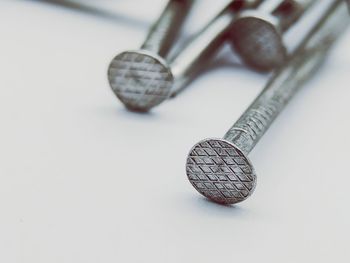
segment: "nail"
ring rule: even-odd
[[[113,59],[108,70],[108,77],[112,90],[116,95],[130,110],[143,111],[151,105],[155,104],[165,96],[168,96],[168,92],[172,77],[169,71],[164,71],[165,59],[169,52],[173,43],[189,12],[195,1],[193,0],[170,0],[168,4],[158,20],[153,26],[140,50],[122,52]]]
[[[300,19],[311,6],[316,3],[316,0],[266,0],[255,10],[249,10],[242,13],[232,27],[231,42],[234,49],[248,66],[260,71],[269,71],[283,65],[287,57],[287,51],[283,41],[282,35],[285,32]]]
[[[257,5],[263,0],[233,0],[224,8],[222,12],[211,21],[207,26],[182,48],[180,52],[170,59],[168,63],[162,59],[154,56],[150,57],[149,51],[139,51],[137,57],[141,60],[142,64],[138,64],[142,74],[131,70],[129,65],[120,61],[120,55],[112,62],[109,75],[113,89],[116,94],[129,109],[140,111],[148,111],[152,108],[160,104],[167,99],[176,95],[183,89],[204,66],[211,57],[213,57],[225,41],[228,32],[239,11],[245,8],[252,8]],[[134,55],[129,52],[122,54],[123,60],[133,60]],[[143,52],[140,59],[140,52]]]
[[[263,0],[233,0],[191,40],[185,45],[183,49],[172,58],[171,58],[167,69],[172,72],[173,78],[173,84],[170,93],[170,97],[173,97],[177,95],[187,87],[188,83],[192,81],[194,77],[200,73],[211,58],[213,58],[220,50],[220,49],[227,40],[230,31],[234,22],[237,18],[239,13],[245,10],[256,8]]]
[[[253,166],[247,156],[296,92],[316,71],[320,66],[333,42],[342,34],[350,22],[347,8],[343,0],[335,0],[323,15],[294,53],[284,67],[277,71],[266,87],[228,132],[223,139],[207,139],[200,142],[191,149],[187,159],[186,171],[189,181],[198,192],[215,202],[226,204],[232,204],[240,202],[248,198],[255,189],[257,177]]]

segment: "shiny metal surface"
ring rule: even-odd
[[[246,64],[257,70],[264,71],[268,71],[282,65],[285,61],[287,57],[287,51],[283,42],[282,36],[283,32],[287,31],[317,0],[285,0],[281,1],[271,0],[266,0],[255,10],[251,10],[243,12],[233,25],[231,36],[233,47],[241,57]]]
[[[164,100],[163,97],[168,97],[170,93],[170,85],[167,84],[172,78],[171,74],[165,66],[164,58],[167,56],[174,40],[193,4],[195,0],[170,0],[167,6],[158,20],[153,26],[140,50],[123,52],[115,57],[110,64],[108,72],[108,77],[111,88],[115,94],[124,104],[128,109],[136,111],[145,111],[157,105]]]
[[[151,53],[147,52],[147,59],[144,57],[146,52],[125,52],[115,58],[112,62],[109,70],[110,82],[116,94],[130,110],[147,111],[163,102],[167,99],[176,95],[185,88],[195,75],[203,69],[209,59],[217,53],[222,45],[227,39],[227,35],[239,12],[243,9],[253,8],[259,4],[262,0],[233,0],[204,28],[192,39],[182,47],[179,53],[168,59],[168,63],[156,56],[151,59]],[[133,62],[124,58],[129,57],[137,58],[138,63]]]
[[[173,87],[171,93],[172,97],[180,93],[187,85],[203,68],[214,55],[218,53],[224,42],[227,42],[227,37],[234,21],[236,20],[238,14],[243,10],[255,8],[257,6],[264,0],[232,0],[223,11],[219,14],[204,28],[192,39],[187,43],[181,51],[172,58],[169,67],[173,73],[174,79]]]
[[[128,109],[132,110],[145,111],[151,107],[158,104],[169,97],[173,79],[172,73],[168,69],[166,62],[159,56],[144,50],[138,51],[129,51],[119,54],[111,63],[109,71],[109,75],[113,76],[110,80],[112,87],[116,87],[114,90],[116,94]]]
[[[154,53],[164,58],[167,56],[169,51],[181,28],[183,23],[195,1],[193,0],[171,0],[168,4],[161,16],[151,29],[144,43],[141,48],[142,50],[146,50]]]
[[[193,147],[188,155],[186,169],[187,176],[190,182],[198,192],[215,202],[226,204],[232,204],[240,202],[248,198],[254,191],[257,178],[253,167],[247,156],[300,87],[315,73],[322,63],[334,41],[342,34],[350,22],[348,11],[345,2],[341,0],[335,0],[317,24],[294,53],[284,67],[277,71],[266,87],[228,132],[223,139],[208,139],[200,142]]]

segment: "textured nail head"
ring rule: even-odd
[[[111,63],[108,70],[108,77],[111,88],[115,94],[129,110],[145,112],[158,105],[169,97],[173,81],[173,77],[171,72],[165,61],[159,56],[147,51],[142,50],[138,51],[129,51],[121,53],[114,58]]]
[[[268,71],[282,65],[285,61],[287,56],[287,52],[280,33],[276,28],[273,17],[262,18],[255,16],[249,16],[245,17],[242,17],[234,23],[231,36],[234,49],[238,52],[246,64],[260,71]]]
[[[254,169],[249,160],[234,144],[222,139],[206,139],[196,144],[191,150],[187,159],[186,170],[187,176],[190,182],[195,189],[204,196],[215,202],[223,204],[233,204],[241,202],[248,198],[254,191],[256,184],[256,175]]]

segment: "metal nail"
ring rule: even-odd
[[[113,59],[108,70],[108,77],[112,90],[121,101],[131,110],[142,111],[150,105],[155,104],[165,96],[168,96],[168,87],[173,79],[169,71],[164,71],[165,58],[168,54],[175,39],[186,17],[195,1],[193,0],[170,0],[168,4],[158,20],[153,26],[140,50],[122,52]]]
[[[217,16],[200,32],[179,51],[173,58],[169,58],[168,63],[164,60],[153,56],[151,58],[149,52],[142,51],[142,59],[148,59],[139,66],[142,70],[142,74],[130,70],[130,66],[125,66],[125,62],[120,62],[120,56],[112,62],[109,75],[113,90],[116,94],[129,109],[140,111],[147,111],[179,93],[193,78],[203,67],[206,63],[219,49],[227,38],[227,34],[239,11],[246,8],[252,8],[258,5],[262,0],[232,0],[221,13]],[[132,60],[133,56],[129,53],[121,55],[125,60]],[[140,57],[140,51],[136,54]]]
[[[269,71],[279,66],[283,65],[287,57],[287,51],[282,38],[283,33],[289,29],[292,25],[296,23],[311,6],[317,2],[316,0],[286,0],[282,1],[274,0],[266,0],[255,10],[249,10],[242,13],[232,27],[231,42],[234,49],[248,66],[260,71]]]
[[[188,83],[192,81],[194,77],[200,73],[211,58],[213,58],[220,50],[220,49],[227,40],[228,33],[231,31],[232,25],[237,18],[239,13],[245,10],[256,8],[263,0],[233,0],[211,21],[193,38],[185,45],[183,49],[172,58],[171,58],[167,69],[172,72],[173,78],[173,84],[170,93],[170,97],[173,97],[177,95],[187,87]]]
[[[240,202],[248,198],[254,191],[257,179],[255,171],[247,156],[296,92],[316,71],[320,66],[333,42],[342,34],[350,22],[348,11],[343,0],[336,0],[329,7],[317,24],[313,28],[305,39],[293,54],[285,66],[278,70],[265,88],[222,139],[207,139],[200,142],[193,147],[188,155],[186,168],[187,176],[190,182],[198,192],[215,202],[226,204],[232,204]]]

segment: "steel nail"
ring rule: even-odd
[[[123,62],[119,56],[112,62],[109,75],[113,89],[116,94],[129,109],[140,111],[147,111],[160,104],[167,99],[174,96],[180,92],[196,74],[201,70],[211,56],[212,57],[219,49],[219,48],[226,39],[229,30],[238,12],[245,8],[251,8],[259,4],[263,0],[232,0],[221,13],[217,16],[200,32],[179,51],[173,58],[169,58],[168,63],[164,60],[150,55],[149,51],[139,51],[136,56],[141,58],[141,65],[139,62],[138,71],[129,69],[132,66],[126,66],[124,61],[128,59],[132,61],[135,55],[128,53],[122,53]],[[138,73],[141,69],[142,73]]]
[[[151,105],[155,104],[165,96],[168,96],[168,87],[173,79],[170,72],[164,70],[165,59],[169,52],[176,37],[184,22],[186,17],[196,0],[170,0],[157,22],[153,26],[140,50],[122,52],[113,59],[108,70],[108,77],[111,88],[115,94],[130,110],[143,111]]]
[[[316,0],[266,0],[255,10],[250,10],[242,12],[232,27],[231,42],[234,49],[248,66],[260,71],[269,71],[279,66],[283,65],[286,60],[288,53],[282,38],[284,32],[285,32],[300,19],[311,6],[317,2]]]
[[[198,192],[215,202],[226,204],[234,204],[247,199],[255,189],[257,178],[254,168],[247,156],[300,87],[312,76],[321,65],[334,41],[342,34],[350,22],[348,11],[345,2],[341,0],[336,0],[329,7],[317,24],[313,28],[288,61],[285,66],[279,69],[261,93],[222,139],[206,139],[196,144],[191,150],[187,159],[186,171],[189,181]]]

